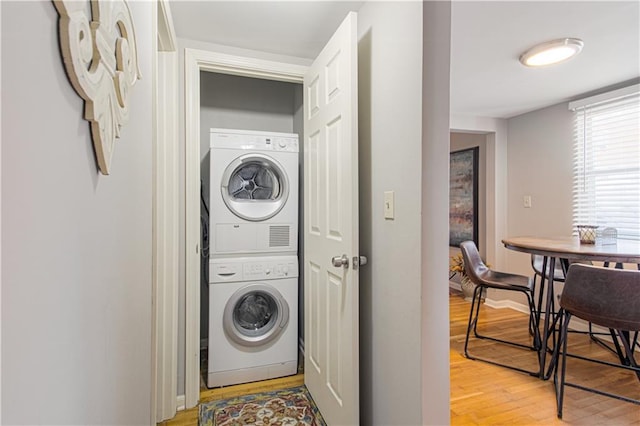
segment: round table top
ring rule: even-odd
[[[578,237],[539,237],[523,236],[521,237],[509,237],[502,240],[505,247],[512,250],[551,257],[570,259],[576,259],[598,261],[604,261],[620,263],[633,263],[640,264],[640,241],[630,240],[618,239],[615,244],[606,245],[596,244],[585,244],[580,242]]]

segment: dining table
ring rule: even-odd
[[[640,270],[640,241],[621,239],[616,239],[614,243],[602,244],[597,242],[593,244],[581,243],[577,236],[555,237],[517,236],[502,239],[502,244],[508,249],[529,254],[543,255],[543,271],[554,271],[557,261],[561,264],[565,277],[570,263],[579,262],[602,262],[604,266],[614,265],[620,269],[626,264],[633,264]],[[542,334],[540,365],[540,377],[545,380],[549,378],[553,371],[554,364],[552,359],[546,371],[545,370],[548,341],[555,329],[553,290],[554,279],[544,272],[541,276],[540,291],[546,291],[544,324]]]

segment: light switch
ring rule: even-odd
[[[394,191],[385,191],[384,194],[384,215],[385,219],[389,219],[393,220],[394,218]]]
[[[525,208],[531,208],[532,206],[532,199],[530,195],[525,195],[524,198],[523,203]]]

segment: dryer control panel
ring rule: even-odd
[[[271,256],[267,257],[255,257],[211,259],[209,263],[209,283],[249,281],[260,281],[273,279],[292,278],[298,277],[298,260],[297,256]]]
[[[262,132],[241,130],[223,129],[212,128],[210,131],[210,148],[261,151],[271,151],[299,153],[298,135],[296,134],[269,132]]]

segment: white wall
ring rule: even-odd
[[[573,116],[566,103],[563,103],[508,119],[508,178],[507,204],[508,208],[507,235],[512,236],[523,236],[527,235],[544,236],[572,235],[572,212]],[[507,268],[513,272],[531,275],[530,255],[508,251],[507,258]],[[523,198],[526,194],[532,197],[532,208],[523,208]]]
[[[155,44],[154,3],[129,2],[134,19],[142,79],[132,88],[130,119],[116,144],[111,176],[98,175],[87,121],[82,118],[83,104],[66,77],[58,45],[58,17],[52,2],[2,2],[2,209],[2,424],[151,424],[151,259],[152,57]]]
[[[421,260],[422,271],[421,288],[421,408],[423,425],[438,425],[449,424],[450,418],[449,402],[450,394],[449,367],[449,300],[447,280],[448,275],[447,258],[449,211],[449,128],[451,9],[451,3],[447,1],[423,2],[422,25],[423,52],[422,57],[422,88],[421,92],[422,114],[422,135],[421,180],[422,184],[421,217],[422,228],[420,235],[422,247]]]
[[[361,254],[368,256],[370,263],[361,269],[360,284],[360,381],[361,425],[422,425],[421,398],[421,244],[421,210],[422,48],[422,2],[366,2],[358,13],[359,96],[360,238]],[[383,216],[383,191],[395,191],[395,220],[385,220]],[[446,288],[446,276],[443,283]]]

